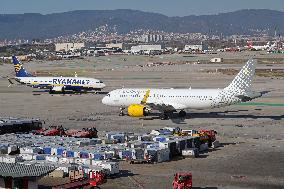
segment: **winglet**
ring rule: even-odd
[[[144,96],[143,101],[142,99],[141,104],[146,104],[147,102],[147,100],[149,96],[150,92],[150,90],[147,90],[145,95]]]

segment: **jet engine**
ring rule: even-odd
[[[65,87],[63,86],[53,86],[55,87],[51,88],[49,92],[50,94],[55,93],[64,93],[65,91]]]
[[[128,109],[128,115],[132,117],[143,117],[148,115],[148,111],[146,107],[140,104],[133,104],[129,106]]]

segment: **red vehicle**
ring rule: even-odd
[[[92,172],[90,176],[90,185],[93,187],[97,187],[97,186],[102,184],[106,182],[107,180],[106,181],[106,176],[103,172],[99,171],[95,171],[97,172]]]
[[[41,134],[45,136],[61,136],[65,134],[64,128],[61,126],[50,126],[48,129],[44,130],[39,134]]]
[[[174,180],[172,184],[173,184],[173,189],[192,189],[192,173],[186,172],[179,172],[174,175]]]
[[[83,128],[82,130],[74,129],[70,129],[65,132],[66,135],[70,137],[83,138],[98,138],[97,134],[98,132],[96,128],[94,127],[92,128]]]

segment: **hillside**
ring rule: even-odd
[[[64,35],[77,33],[81,31],[93,30],[99,26],[107,24],[110,26],[116,26],[118,33],[126,33],[132,30],[141,29],[162,30],[168,32],[178,32],[182,33],[189,32],[197,32],[208,33],[208,32],[227,35],[236,34],[251,34],[258,30],[267,31],[271,34],[274,34],[275,27],[281,33],[283,34],[284,28],[284,12],[263,9],[259,10],[244,10],[214,15],[175,17],[169,17],[161,14],[132,10],[87,10],[58,13],[44,15],[35,13],[17,14],[4,14],[0,15],[0,39],[4,39],[25,38],[29,39],[36,38],[50,38]]]

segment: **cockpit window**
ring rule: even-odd
[[[110,97],[110,93],[109,92],[106,96]]]
[[[104,83],[101,81],[99,81],[99,83]]]

